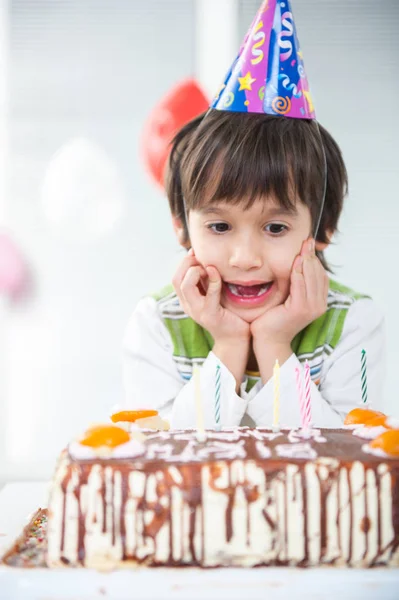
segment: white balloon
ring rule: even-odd
[[[41,201],[45,217],[55,233],[68,240],[82,242],[93,241],[109,233],[121,220],[125,205],[125,195],[122,182],[116,166],[113,162],[101,148],[86,138],[77,138],[69,141],[59,149],[50,161],[44,177],[41,193]]]

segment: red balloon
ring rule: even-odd
[[[186,79],[174,87],[155,107],[150,114],[144,126],[142,137],[142,158],[149,172],[156,183],[164,187],[164,172],[170,149],[170,144],[176,132],[188,122],[209,108],[209,101],[194,79]]]

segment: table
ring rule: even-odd
[[[0,600],[97,600],[101,599],[136,600],[198,600],[202,599],[217,600],[263,600],[267,598],[274,600],[324,600],[341,598],[345,600],[397,600],[399,596],[399,569],[344,569],[322,568],[317,569],[275,568],[237,569],[156,568],[152,569],[121,570],[110,573],[101,573],[88,569],[16,569],[0,565]],[[48,487],[46,482],[23,482],[7,484],[0,493],[0,555],[9,547],[37,508],[45,507]]]

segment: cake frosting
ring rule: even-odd
[[[220,431],[208,431],[204,442],[199,442],[193,430],[147,432],[139,454],[137,442],[131,455],[111,452],[106,458],[75,455],[72,444],[60,457],[52,484],[49,506],[48,545],[48,566],[66,565],[110,569],[136,564],[177,566],[194,565],[203,567],[272,565],[305,566],[329,565],[358,567],[399,566],[399,458],[371,454],[366,440],[348,429],[334,430],[313,430],[305,438],[299,430],[274,432],[266,429],[233,428]]]

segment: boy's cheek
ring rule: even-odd
[[[208,266],[214,266],[220,272],[220,257],[219,260],[216,254],[208,252],[210,250],[205,248],[201,245],[193,245],[195,256],[198,262],[205,268]]]

